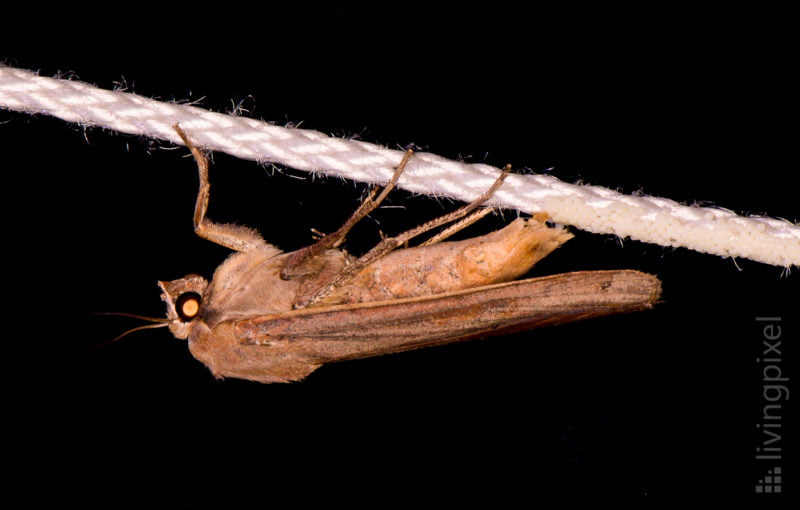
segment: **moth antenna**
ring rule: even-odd
[[[136,327],[126,331],[116,337],[110,341],[104,343],[93,347],[97,349],[106,347],[116,342],[126,336],[134,332],[146,329],[151,329],[156,328],[167,327],[169,324],[165,321],[154,324],[149,324]]]
[[[95,315],[102,315],[119,316],[133,318],[147,321],[152,322],[164,323],[170,320],[167,318],[158,318],[150,317],[134,314],[122,312],[94,312]]]
[[[132,333],[140,330],[167,327],[170,321],[166,318],[157,318],[122,312],[93,312],[97,315],[106,315],[128,317],[156,323],[139,326],[126,331],[116,337],[110,341],[101,344],[94,347],[95,349],[104,348],[116,342],[122,338]]]

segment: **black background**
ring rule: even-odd
[[[657,274],[663,281],[663,301],[654,310],[464,344],[326,366],[301,383],[280,386],[216,379],[163,329],[135,334],[110,347],[94,348],[139,322],[91,314],[99,310],[164,315],[155,282],[194,272],[210,276],[227,251],[195,236],[190,226],[197,184],[194,163],[165,143],[74,125],[48,117],[1,111],[0,118],[7,288],[7,388],[18,433],[9,438],[25,451],[15,468],[33,500],[49,496],[117,507],[126,501],[165,500],[191,507],[222,499],[255,502],[426,503],[535,503],[546,497],[585,497],[594,501],[755,500],[762,505],[787,501],[800,479],[791,468],[797,438],[792,399],[785,403],[783,496],[755,496],[753,487],[766,468],[754,459],[762,406],[759,315],[783,317],[785,371],[796,379],[797,276],[767,265],[574,231],[577,237],[533,270],[536,275],[583,269],[633,268]],[[47,26],[54,44],[6,46],[5,64],[52,74],[65,73],[107,89],[122,81],[134,93],[170,100],[194,100],[214,111],[230,111],[239,102],[254,117],[400,148],[410,143],[444,156],[551,173],[563,179],[796,221],[800,83],[796,77],[798,39],[777,13],[579,11],[566,13],[464,10],[442,13],[406,8],[363,11],[352,8],[258,13],[228,9],[224,12],[174,13],[153,24],[141,22],[97,32],[73,22]],[[277,171],[215,153],[210,218],[257,227],[269,241],[288,251],[309,244],[311,227],[331,232],[356,208],[366,186],[285,169]],[[402,231],[458,205],[397,191],[388,205],[357,228],[346,247],[356,253],[370,248],[380,234]],[[468,235],[491,232],[515,214],[483,220]]]

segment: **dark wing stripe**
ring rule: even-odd
[[[338,358],[369,356],[541,326],[557,324],[605,315],[635,311],[651,307],[660,294],[660,281],[655,277],[635,270],[577,272],[532,279],[425,297],[355,305],[312,308],[240,321],[235,325],[237,338],[244,344],[269,345],[314,341],[325,352],[330,352]]]

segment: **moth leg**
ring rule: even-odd
[[[466,217],[491,197],[501,185],[511,170],[511,166],[507,165],[501,174],[487,191],[472,202],[454,211],[402,233],[398,236],[387,238],[378,243],[374,248],[361,257],[345,270],[351,274],[380,258],[411,239],[440,226]],[[477,216],[474,221],[481,218]],[[447,234],[452,235],[454,231]],[[462,228],[468,225],[463,225]]]
[[[262,237],[252,229],[238,225],[214,223],[206,217],[209,199],[210,185],[208,176],[209,172],[209,160],[205,153],[193,144],[179,125],[175,123],[173,127],[192,154],[197,164],[200,184],[194,212],[193,221],[195,233],[203,238],[239,252],[247,252],[266,245]]]
[[[431,246],[440,242],[450,237],[456,233],[471,225],[496,210],[495,208],[487,207],[473,212],[466,217],[445,229],[419,245],[419,247]],[[548,213],[535,213],[532,217],[542,223],[549,219]]]
[[[307,263],[327,250],[339,247],[344,241],[350,230],[364,217],[376,209],[394,187],[403,171],[414,153],[411,149],[407,150],[389,182],[378,196],[378,188],[373,188],[367,198],[362,202],[358,208],[338,230],[330,234],[324,235],[313,244],[295,252],[289,256],[281,272],[281,278],[285,280],[297,275]]]
[[[296,308],[307,306],[327,296],[335,289],[361,270],[410,240],[422,234],[440,226],[464,218],[469,223],[463,224],[456,224],[459,230],[465,227],[470,223],[476,221],[486,214],[480,211],[473,216],[469,215],[483,203],[488,200],[501,185],[511,170],[511,165],[507,165],[499,176],[486,192],[470,203],[452,212],[418,226],[397,236],[383,239],[374,248],[346,267],[326,286],[315,295],[302,298],[295,303]],[[445,236],[438,239],[434,238],[436,242],[458,231],[449,229],[444,232]]]
[[[464,218],[443,230],[419,245],[421,247],[434,245],[448,238],[458,232],[478,221],[489,214],[495,211],[495,209],[490,207],[475,210]]]

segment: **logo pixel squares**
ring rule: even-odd
[[[755,487],[755,492],[760,494],[763,493],[769,494],[770,493],[781,493],[782,472],[782,468],[778,466],[768,470],[764,478],[758,481]]]

